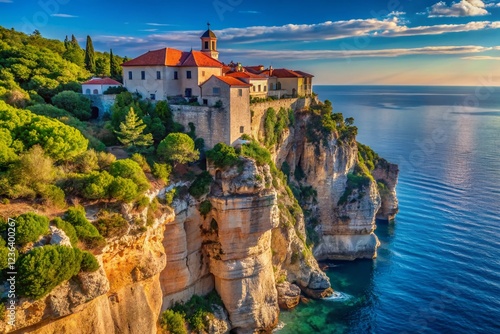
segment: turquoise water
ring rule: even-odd
[[[400,211],[394,224],[379,224],[376,232],[381,242],[378,259],[349,262],[333,262],[327,272],[334,289],[342,294],[338,300],[312,301],[289,312],[282,312],[280,319],[284,325],[279,334],[300,333],[500,333],[500,180],[500,88],[456,87],[316,86],[315,90],[321,99],[331,99],[335,111],[342,112],[345,117],[354,117],[359,130],[358,141],[369,145],[382,156],[400,165],[401,172],[397,190],[400,203]]]

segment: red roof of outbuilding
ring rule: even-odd
[[[119,82],[109,78],[93,78],[81,84],[84,85],[123,85]]]
[[[164,48],[162,49],[150,51],[136,58],[121,64],[125,67],[134,66],[160,66],[183,67],[217,67],[222,68],[223,64],[218,61],[199,51],[183,52],[179,50],[171,48]]]

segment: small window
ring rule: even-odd
[[[145,71],[141,71],[141,80],[145,80],[145,75],[146,77]]]
[[[178,72],[176,71],[174,71],[174,80],[178,80]]]
[[[186,77],[187,79],[191,79],[192,78],[192,74],[191,71],[187,71],[186,73]]]
[[[93,90],[93,94],[96,94],[94,95],[99,94],[98,90],[96,89],[95,89]]]
[[[157,80],[161,80],[161,71],[158,71],[156,72],[157,76]]]
[[[213,95],[217,95],[216,96],[220,95],[220,88],[218,87],[213,87]]]
[[[244,95],[242,93],[242,89],[238,89],[238,96],[242,97],[240,96]]]
[[[215,41],[212,41],[212,50],[216,50]]]
[[[264,86],[263,89],[264,87],[264,92],[268,91],[267,90],[267,86],[265,84]]]
[[[205,71],[202,71],[202,77],[205,77]]]
[[[151,100],[155,100],[155,94],[150,94],[150,98]]]
[[[204,43],[204,49],[208,49],[209,47],[209,43],[210,42],[206,41]]]
[[[258,92],[261,92],[261,85],[259,85],[258,88]]]
[[[256,87],[254,85],[253,87],[253,92],[255,92],[256,91]]]
[[[132,80],[133,79],[133,75],[131,70],[130,72],[129,70],[128,75],[129,80]]]
[[[244,126],[240,126],[240,133],[243,134],[244,132]]]
[[[208,105],[208,99],[203,99],[203,105]]]
[[[91,90],[90,89],[86,89],[86,94],[90,95],[91,94]]]

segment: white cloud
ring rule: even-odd
[[[457,17],[480,16],[489,15],[489,12],[485,9],[486,5],[482,0],[462,0],[458,2],[453,2],[449,7],[445,1],[441,1],[428,8],[427,11],[429,17]]]
[[[153,26],[172,26],[171,24],[155,23],[146,23],[146,25]]]
[[[494,48],[488,47],[469,45],[471,46],[431,46],[416,48],[376,49],[378,50],[307,50],[303,51],[287,50],[272,51],[266,50],[238,50],[232,49],[224,50],[220,50],[223,54],[235,57],[241,57],[259,59],[279,59],[302,60],[331,59],[370,57],[395,57],[413,55],[450,55],[478,53],[490,51]]]
[[[144,30],[140,30],[138,31],[147,32],[154,32],[158,30],[159,29],[142,29]]]
[[[77,18],[78,16],[68,14],[64,14],[60,13],[61,14],[51,14],[52,17],[69,18]]]
[[[13,3],[13,1],[11,0],[0,0],[0,3]]]
[[[468,57],[463,57],[460,59],[469,60],[496,60],[496,61],[500,60],[500,57],[490,56],[470,56]]]
[[[243,11],[239,11],[239,13],[244,14],[257,14],[261,13],[259,11],[251,10],[247,10]]]

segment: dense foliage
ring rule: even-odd
[[[171,133],[163,140],[162,140],[158,146],[157,151],[158,156],[168,161],[175,163],[181,163],[181,164],[190,162],[195,161],[199,158],[199,151],[195,149],[195,145],[193,139],[186,134],[182,133]]]
[[[235,151],[234,147],[226,145],[225,143],[217,143],[213,149],[206,151],[206,158],[213,162],[214,165],[221,168],[235,165],[238,161],[239,156]]]
[[[87,247],[91,248],[104,245],[105,241],[104,239],[94,225],[91,224],[86,218],[85,214],[85,210],[81,207],[73,207],[68,210],[63,218],[73,226],[75,230],[79,240],[85,243]]]
[[[81,120],[89,120],[91,117],[91,101],[85,96],[80,94],[73,91],[62,91],[53,97],[52,100],[53,105],[59,108],[67,111],[76,117]]]
[[[195,181],[192,184],[189,189],[189,193],[195,198],[199,198],[210,191],[210,186],[213,180],[212,176],[206,171],[204,171],[196,177]]]
[[[21,215],[15,218],[16,224],[16,244],[24,244],[30,242],[34,242],[38,240],[40,236],[49,233],[49,221],[47,217],[38,215],[30,212]]]
[[[82,260],[82,254],[79,249],[56,245],[40,247],[33,248],[30,252],[21,256],[17,263],[18,275],[18,282],[17,286],[21,295],[33,298],[38,299],[48,294],[51,290],[64,281],[69,279],[77,274],[80,270],[80,264]]]
[[[294,113],[292,109],[286,109],[282,107],[277,114],[273,108],[269,108],[266,112],[264,122],[265,144],[268,148],[274,145],[279,141],[280,141],[283,135],[283,131],[289,127],[294,125],[295,121]]]
[[[143,132],[147,126],[136,114],[133,108],[131,107],[125,118],[124,122],[120,123],[120,131],[116,131],[119,140],[125,147],[130,148],[134,148],[147,147],[153,145],[153,135],[150,133],[145,135]]]

